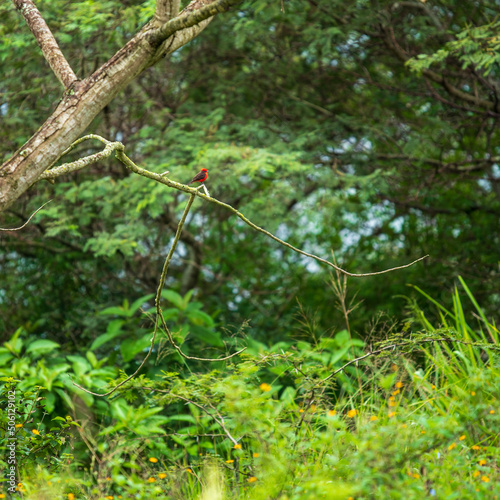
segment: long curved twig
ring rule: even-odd
[[[164,175],[149,171],[138,166],[124,153],[125,146],[118,141],[112,142],[100,136],[94,134],[90,134],[81,138],[70,146],[63,154],[63,155],[70,151],[76,145],[87,139],[97,139],[106,145],[105,150],[97,155],[108,156],[114,151],[118,160],[122,162],[129,169],[135,173],[183,192],[196,195],[205,200],[218,205],[230,211],[255,230],[262,233],[286,247],[300,254],[327,265],[344,274],[351,277],[366,277],[379,275],[409,267],[428,257],[428,255],[419,258],[408,264],[398,266],[380,271],[365,273],[352,273],[341,268],[335,264],[327,260],[310,253],[304,251],[290,244],[252,222],[239,211],[230,205],[203,193],[199,190],[171,180]],[[83,168],[87,164],[77,161],[47,170],[42,174],[41,178],[52,178],[57,177],[65,173]],[[83,160],[94,158],[96,155],[82,159]]]
[[[15,228],[0,228],[0,231],[18,231],[22,229],[27,226],[33,217],[49,203],[53,200],[50,200],[46,202],[35,211],[22,226]]]
[[[155,303],[157,314],[149,350],[136,371],[118,384],[111,390],[105,393],[101,394],[93,392],[77,384],[72,380],[73,385],[87,393],[99,397],[109,396],[126,383],[137,375],[144,365],[152,353],[158,329],[159,318],[171,344],[181,356],[187,359],[208,362],[217,362],[226,360],[238,355],[246,349],[246,347],[230,355],[220,358],[202,358],[191,356],[184,354],[179,346],[175,342],[167,326],[163,316],[160,304],[161,300],[161,295],[164,285],[169,265],[181,235],[184,224],[195,197],[195,193],[192,193],[185,208],[182,216],[179,222],[174,240],[166,257],[156,294]]]

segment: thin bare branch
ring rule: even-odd
[[[216,416],[209,412],[206,408],[199,404],[189,399],[179,395],[172,393],[168,393],[172,396],[180,399],[185,401],[190,404],[192,404],[200,409],[212,418],[223,430],[229,439],[236,445],[238,442],[229,432],[226,427],[223,418],[217,410],[211,405],[214,410],[217,414]]]
[[[0,228],[0,231],[17,231],[22,229],[27,226],[33,217],[49,203],[53,200],[50,200],[46,202],[35,211],[22,226],[15,228]]]
[[[52,70],[66,90],[77,80],[76,76],[61,50],[50,29],[32,0],[13,0],[14,5],[20,11],[34,36],[44,56]]]
[[[104,151],[116,151],[116,157],[129,169],[138,174],[166,185],[170,187],[202,198],[225,208],[233,213],[255,230],[261,232],[282,245],[300,254],[327,265],[344,274],[351,277],[362,277],[375,276],[402,269],[407,268],[428,257],[428,255],[419,258],[410,263],[380,271],[368,273],[352,273],[341,268],[335,264],[327,260],[302,250],[277,237],[268,231],[258,226],[252,222],[240,212],[232,206],[205,194],[200,192],[200,190],[168,179],[164,174],[159,174],[151,172],[136,165],[124,152],[124,145],[119,142],[111,142],[97,135],[90,134],[79,139],[68,148],[63,154],[67,153],[76,145],[83,141],[91,138],[96,139],[107,145],[103,152],[97,154],[104,154]],[[78,164],[79,160],[78,161],[48,170],[43,173],[44,178],[49,177],[51,172],[56,171],[63,173],[70,170],[71,165]],[[75,170],[83,167],[78,166],[73,169]],[[96,157],[92,155],[86,158]]]
[[[167,275],[169,265],[172,258],[181,235],[184,224],[195,198],[195,193],[191,193],[190,197],[178,225],[175,237],[165,261],[160,279],[160,283],[157,289],[155,300],[157,315],[160,318],[162,326],[166,333],[170,343],[183,358],[193,360],[211,362],[223,361],[231,358],[243,352],[247,348],[244,348],[237,352],[221,358],[211,359],[213,358],[202,358],[186,355],[176,343],[165,321],[161,308],[161,295]]]
[[[196,190],[193,189],[190,197],[178,225],[177,231],[172,244],[165,261],[156,294],[155,302],[157,314],[155,321],[154,329],[148,352],[135,372],[123,380],[111,390],[105,393],[101,394],[90,391],[72,381],[73,385],[85,392],[98,397],[102,397],[109,396],[137,375],[140,371],[150,356],[154,346],[158,330],[158,322],[161,318],[162,325],[167,335],[170,342],[180,355],[186,359],[210,362],[224,361],[238,355],[246,349],[246,347],[230,355],[220,358],[201,358],[185,355],[175,342],[167,326],[162,313],[160,305],[161,299],[161,293],[163,289],[169,265],[181,235],[182,229],[195,197]],[[99,136],[93,136],[97,139],[109,143],[106,145],[114,145],[117,143],[111,143]],[[118,144],[123,148],[122,144]]]
[[[443,342],[453,342],[468,345],[477,345],[473,342],[462,341],[452,338],[432,338],[428,339],[417,339],[400,343],[401,344],[396,343],[385,346],[381,348],[369,352],[359,357],[346,362],[343,366],[336,370],[326,377],[315,384],[310,390],[313,390],[316,386],[325,382],[344,370],[347,367],[364,359],[381,353],[388,350],[394,350],[397,348],[402,348],[408,346],[414,346],[422,343]]]
[[[132,160],[125,155],[122,149],[116,149],[116,157],[126,165],[131,170],[138,174],[160,182],[168,186],[187,193],[194,193],[205,200],[223,207],[235,214],[248,225],[254,229],[266,235],[286,247],[298,253],[327,265],[348,276],[353,277],[362,277],[375,276],[402,269],[407,268],[428,257],[428,255],[419,258],[410,263],[380,271],[368,273],[352,273],[343,269],[329,261],[295,247],[262,228],[253,223],[240,212],[232,206],[214,198],[201,193],[198,189],[191,188],[183,184],[178,183],[160,175],[137,166]]]

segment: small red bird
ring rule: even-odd
[[[206,168],[202,168],[200,172],[194,176],[192,180],[187,184],[190,184],[196,182],[202,183],[207,180],[208,175],[208,171]]]

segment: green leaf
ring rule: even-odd
[[[181,310],[184,310],[185,308],[183,299],[179,294],[172,290],[163,290],[161,296],[165,299],[169,301]]]
[[[124,333],[121,328],[124,323],[124,320],[112,320],[108,325],[106,333],[101,335],[97,337],[91,345],[89,349],[93,351],[97,349],[114,338]]]
[[[60,344],[50,340],[45,339],[41,339],[35,341],[28,346],[26,350],[27,353],[31,353],[35,356],[40,356],[48,353],[60,347]]]

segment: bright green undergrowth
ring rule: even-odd
[[[67,375],[97,393],[125,378],[109,361],[112,354],[99,360],[91,350],[85,356],[63,353],[47,341],[28,339],[20,332],[0,350],[3,403],[9,390],[15,390],[18,400],[16,453],[21,483],[13,498],[40,498],[82,499],[121,498],[148,499],[349,499],[494,498],[500,493],[499,453],[500,411],[498,404],[500,390],[499,329],[485,316],[464,281],[454,292],[452,311],[435,302],[437,314],[432,320],[413,302],[410,321],[400,329],[392,326],[379,344],[366,345],[350,336],[348,330],[329,336],[268,346],[246,338],[247,350],[241,357],[194,370],[188,368],[168,350],[156,357],[157,367],[131,381],[106,400],[76,389]],[[183,302],[172,294],[173,310],[189,318],[189,296]],[[386,348],[380,352],[350,364],[330,378],[331,374],[368,351]],[[7,414],[2,403],[2,428],[7,428]],[[213,323],[194,314],[209,331]],[[189,320],[182,320],[179,331],[187,331]],[[1,493],[8,494],[8,484],[3,482]]]

